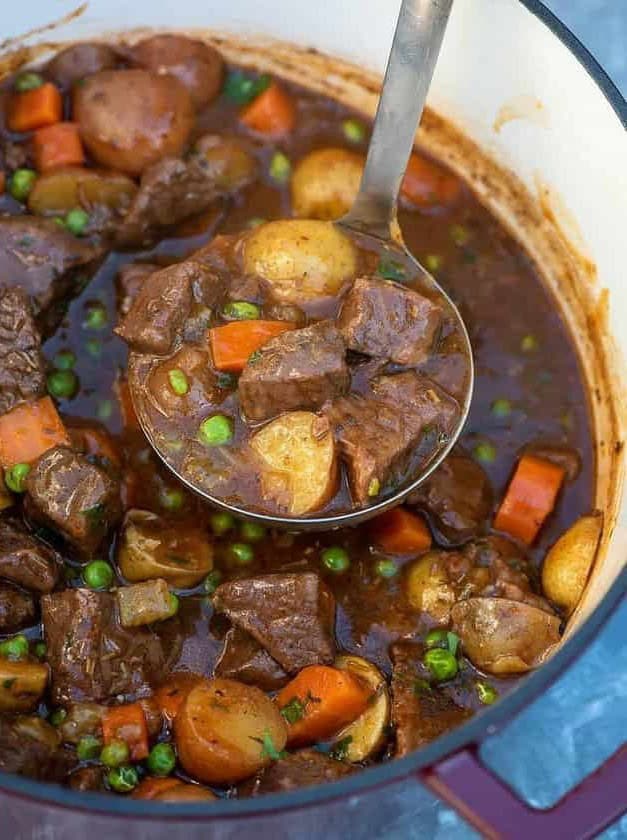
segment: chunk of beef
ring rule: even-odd
[[[401,757],[423,746],[463,723],[473,713],[457,704],[448,687],[430,686],[427,681],[428,676],[422,663],[423,648],[421,644],[410,642],[400,642],[391,646],[390,653],[393,664],[391,688],[392,696],[392,720],[396,730],[396,756]]]
[[[51,591],[57,583],[60,572],[60,559],[54,551],[29,533],[15,520],[4,518],[0,520],[0,577],[10,581],[32,591],[45,593]]]
[[[327,400],[332,400],[346,392],[350,383],[350,377],[345,358],[345,344],[334,323],[324,321],[305,328],[286,332],[267,342],[253,361],[247,364],[239,380],[239,394],[241,407],[247,419],[254,422],[268,419],[286,411],[319,409]]]
[[[37,716],[22,716],[12,719],[0,716],[0,770],[44,781],[63,782],[76,764],[76,759],[68,752],[61,748],[59,735],[53,727]]]
[[[133,698],[150,693],[150,685],[164,679],[165,663],[164,653],[158,636],[150,630],[143,628],[124,629],[117,622],[115,607],[115,596],[107,592],[97,592],[85,589],[72,589],[46,595],[41,598],[42,616],[48,659],[52,672],[51,696],[55,705],[71,702],[102,702],[121,694]]]
[[[335,602],[332,594],[317,574],[310,572],[269,574],[226,582],[218,587],[213,597],[214,608],[228,616],[233,624],[249,633],[286,672],[295,673],[304,667],[314,664],[331,664],[335,655],[334,625],[335,617]]]
[[[400,365],[415,366],[426,359],[433,345],[442,320],[442,309],[428,298],[400,284],[378,278],[364,277],[356,279],[344,300],[338,321],[338,325],[350,349],[367,355],[392,361]]]
[[[477,536],[486,523],[492,509],[493,495],[487,474],[471,457],[458,453],[449,456],[435,472],[409,497],[408,502],[426,514],[432,526],[437,532],[441,542],[451,545],[459,545]]]
[[[111,528],[121,518],[120,491],[119,483],[113,479],[101,468],[93,464],[85,457],[64,446],[59,446],[47,451],[34,463],[26,481],[26,511],[33,520],[57,531],[82,555],[89,556],[98,548]]]
[[[41,336],[35,324],[31,306],[26,293],[18,288],[0,287],[0,415],[8,412],[19,403],[40,397],[46,392],[45,364],[41,350]]]
[[[358,503],[363,504],[387,484],[401,481],[410,467],[413,454],[427,431],[433,434],[450,434],[459,416],[459,408],[455,400],[431,380],[413,371],[398,374],[379,376],[371,381],[371,395],[364,397],[354,394],[338,399],[325,409],[339,445],[341,454],[347,465],[352,495]]]
[[[102,766],[88,766],[77,769],[70,775],[68,781],[69,787],[73,790],[83,792],[103,792],[106,790],[105,783],[106,767]]]
[[[8,583],[0,582],[0,633],[11,633],[35,623],[36,611],[35,604],[32,596]]]
[[[304,749],[293,753],[273,763],[254,778],[242,784],[238,792],[240,796],[257,796],[273,793],[285,792],[339,780],[355,772],[355,768],[349,764],[334,759],[314,749]]]
[[[150,275],[159,270],[159,266],[151,263],[130,263],[121,267],[116,276],[116,282],[117,311],[119,317],[127,315],[131,308],[132,304],[146,280]]]
[[[73,235],[49,219],[26,215],[22,216],[6,216],[0,218],[0,277],[3,283],[21,289],[30,296],[38,326],[46,333],[52,332],[62,316],[68,299],[78,293],[82,287],[79,270],[90,270],[101,255],[102,251]]]
[[[224,648],[215,667],[216,676],[235,680],[258,687],[264,691],[274,691],[284,686],[290,679],[287,673],[251,635],[238,627],[233,627],[227,632],[224,642]]]
[[[114,69],[119,61],[119,57],[112,47],[105,44],[95,43],[81,43],[70,46],[56,54],[50,61],[46,68],[46,74],[61,87],[69,88],[86,77],[100,71]]]

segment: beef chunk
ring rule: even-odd
[[[401,757],[423,746],[464,722],[473,713],[457,704],[447,687],[435,687],[428,684],[424,667],[421,663],[424,650],[421,644],[410,642],[400,642],[393,645],[390,650],[393,666],[391,689],[392,689],[392,720],[396,729],[396,756]]]
[[[484,470],[471,458],[462,454],[456,453],[449,456],[429,479],[422,484],[415,493],[409,497],[408,503],[415,506],[427,515],[431,524],[437,532],[441,542],[452,545],[456,545],[466,542],[476,536],[484,526],[492,508],[493,496],[489,480]]]
[[[105,592],[97,592],[85,589],[73,589],[42,596],[41,604],[44,633],[52,675],[51,697],[56,705],[71,702],[102,702],[119,695],[141,696],[150,693],[150,683],[164,680],[164,655],[161,643],[156,634],[145,628],[124,629],[119,625],[115,616],[115,595]]]
[[[16,521],[9,519],[0,519],[0,577],[36,592],[50,592],[56,584],[60,574],[60,560],[55,552],[28,532]]]
[[[0,633],[11,633],[35,623],[36,609],[32,596],[9,584],[0,582]]]
[[[266,420],[285,411],[318,409],[322,404],[343,394],[349,388],[350,378],[345,359],[345,343],[333,322],[324,321],[302,329],[287,332],[267,342],[259,352],[259,356],[247,364],[239,380],[239,395],[242,409],[247,419],[253,421]]]
[[[254,778],[241,785],[238,792],[240,796],[257,796],[272,793],[286,792],[293,790],[336,781],[355,772],[355,768],[349,764],[334,759],[314,749],[303,749],[273,763]]]
[[[432,347],[442,319],[442,309],[428,298],[397,283],[377,278],[363,277],[355,280],[343,303],[338,322],[341,331],[350,349],[373,357],[386,359],[401,365],[416,365],[425,360]]]
[[[80,768],[71,774],[68,780],[69,787],[73,790],[83,792],[103,792],[106,790],[105,783],[106,767],[102,766],[88,766]]]
[[[127,315],[131,308],[132,304],[146,280],[150,275],[159,270],[159,266],[151,263],[130,263],[121,267],[116,276],[116,284],[117,310],[120,317]]]
[[[289,680],[289,676],[283,669],[253,637],[243,630],[237,627],[233,627],[226,634],[223,651],[215,667],[215,676],[227,678],[259,687],[264,691],[274,691],[284,686]]]
[[[36,716],[22,716],[14,719],[0,718],[0,770],[44,781],[62,782],[75,766],[76,760],[71,754],[60,747],[60,737],[55,728]]]
[[[309,572],[260,575],[227,582],[219,586],[213,596],[215,610],[225,613],[235,625],[249,633],[288,673],[295,673],[306,666],[314,664],[331,664],[335,655],[334,627],[335,605],[332,594],[317,574]]]
[[[116,524],[121,515],[119,483],[111,478],[103,469],[93,464],[85,457],[64,446],[59,446],[47,451],[34,464],[27,478],[27,513],[33,520],[58,531],[81,555],[88,556],[99,547],[111,527]]]
[[[399,374],[380,376],[372,380],[370,395],[364,397],[354,394],[338,399],[325,409],[325,413],[331,423],[343,457],[347,465],[351,490],[354,500],[362,504],[387,484],[401,482],[410,465],[412,454],[427,431],[433,434],[450,434],[457,420],[459,408],[455,400],[429,379],[413,371]]]
[[[0,219],[0,277],[4,283],[16,288],[20,288],[30,296],[38,326],[47,334],[52,331],[62,316],[67,299],[82,290],[78,270],[91,268],[103,252],[87,242],[76,237],[49,219],[30,216],[5,216]]]
[[[19,403],[37,398],[46,393],[45,364],[41,350],[41,336],[35,324],[31,306],[26,293],[18,288],[0,287],[0,415],[8,412]]]

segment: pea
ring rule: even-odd
[[[427,648],[448,648],[447,632],[446,630],[438,629],[433,629],[425,636],[425,644]]]
[[[77,375],[71,370],[55,370],[47,376],[47,387],[49,394],[57,399],[70,399],[75,396],[79,388],[79,381]]]
[[[254,549],[247,543],[236,542],[231,544],[229,548],[229,552],[236,564],[242,566],[250,565],[254,559]]]
[[[49,714],[48,719],[49,723],[53,726],[56,727],[60,726],[67,717],[67,710],[63,708],[59,708],[54,710]]]
[[[493,401],[491,407],[491,411],[494,416],[501,419],[508,417],[512,410],[512,404],[508,399],[500,398]]]
[[[147,759],[147,767],[151,774],[155,776],[168,776],[174,770],[176,763],[176,757],[174,749],[170,743],[159,743],[153,747]]]
[[[16,92],[21,93],[36,89],[40,87],[44,84],[44,78],[38,73],[30,71],[19,75],[15,81],[14,88]]]
[[[37,178],[37,174],[32,170],[24,168],[16,169],[10,179],[9,186],[9,191],[13,198],[21,202],[25,202],[33,187]]]
[[[217,512],[211,515],[210,520],[211,527],[214,533],[218,536],[222,536],[230,530],[235,527],[235,520],[233,516],[226,512]]]
[[[424,654],[423,661],[436,681],[441,682],[449,680],[454,678],[458,672],[458,665],[456,657],[447,649],[437,648],[430,648]]]
[[[534,334],[528,334],[523,337],[521,341],[520,347],[523,352],[528,353],[534,352],[538,349],[539,345],[538,340]]]
[[[257,542],[263,540],[266,535],[266,529],[258,523],[249,521],[243,521],[240,526],[240,533],[243,539],[252,542]]]
[[[462,247],[460,246],[466,245],[470,238],[470,234],[467,228],[459,224],[452,224],[449,230],[451,238],[456,245]]]
[[[168,379],[170,387],[175,395],[182,396],[186,395],[189,391],[189,383],[185,372],[179,369],[171,369],[168,373]]]
[[[36,657],[41,660],[45,660],[47,653],[47,647],[43,640],[35,643],[33,650]]]
[[[207,418],[201,423],[199,431],[199,436],[202,442],[208,446],[219,446],[224,445],[230,442],[233,436],[233,422],[231,418],[221,414],[217,414]]]
[[[5,483],[8,489],[15,493],[23,493],[25,490],[25,481],[31,469],[30,465],[26,463],[19,463],[6,470],[4,475]]]
[[[339,546],[333,546],[323,550],[321,554],[321,559],[324,566],[330,571],[336,573],[343,573],[350,567],[350,559],[348,554],[345,549]]]
[[[376,561],[375,568],[376,573],[379,577],[386,578],[390,578],[395,576],[398,572],[398,568],[395,562],[390,559],[382,558]]]
[[[27,638],[21,634],[5,640],[0,643],[0,657],[11,660],[21,660],[27,658],[29,651],[29,644]]]
[[[117,767],[110,770],[106,777],[108,785],[116,792],[121,793],[128,793],[136,787],[139,781],[139,776],[136,768],[126,764],[125,766]]]
[[[485,705],[492,705],[498,698],[498,693],[494,687],[485,681],[477,681],[475,684],[477,695],[480,702]]]
[[[180,600],[178,596],[174,593],[169,593],[170,609],[170,618],[177,614],[180,608]]]
[[[228,319],[235,320],[254,320],[260,318],[260,307],[253,303],[245,301],[230,301],[223,308],[223,316]]]
[[[347,119],[342,122],[342,128],[345,138],[352,143],[360,143],[364,141],[366,132],[363,124],[359,121],[355,119]]]
[[[283,153],[279,151],[274,154],[270,162],[269,173],[272,179],[282,184],[287,182],[289,180],[291,172],[291,163],[288,157]]]
[[[54,365],[57,370],[72,370],[76,363],[76,355],[70,350],[64,350],[57,353],[54,358]]]
[[[484,441],[477,444],[473,450],[475,458],[482,463],[489,464],[495,461],[497,453],[495,446],[488,441]]]
[[[107,327],[108,321],[108,314],[104,305],[100,303],[95,303],[88,305],[83,325],[87,329],[101,330]]]
[[[90,220],[90,218],[87,212],[80,208],[74,208],[68,212],[64,219],[64,223],[67,229],[76,236],[82,236],[85,232]]]
[[[129,760],[130,752],[128,745],[124,740],[118,739],[112,739],[101,751],[100,758],[101,763],[110,768],[114,768],[124,764]]]
[[[255,78],[246,75],[240,71],[235,71],[228,74],[223,88],[224,94],[227,98],[239,105],[245,105],[252,101],[270,85],[271,78],[268,74],[263,74]]]
[[[94,560],[87,565],[83,571],[83,579],[86,585],[90,588],[97,591],[109,589],[114,579],[114,573],[110,564],[103,560]]]
[[[212,595],[215,591],[219,585],[222,579],[222,573],[218,570],[214,570],[209,573],[205,579],[203,584],[205,591],[208,595]]]
[[[441,269],[443,260],[441,256],[436,254],[428,254],[424,259],[425,265],[428,270],[433,273],[437,272]]]
[[[100,755],[102,750],[102,743],[100,739],[92,735],[86,735],[81,738],[78,743],[76,749],[77,757],[82,761],[97,759]]]
[[[174,512],[181,510],[185,501],[185,496],[182,490],[178,488],[165,488],[160,495],[160,504],[163,509]]]

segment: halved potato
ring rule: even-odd
[[[445,624],[449,621],[451,609],[456,600],[456,593],[448,578],[440,552],[436,551],[429,551],[410,565],[408,569],[405,581],[407,597],[410,603],[415,609],[428,614],[431,618],[439,623]]]
[[[311,412],[297,411],[284,414],[264,427],[251,438],[250,445],[260,460],[262,491],[264,496],[274,501],[280,509],[285,509],[290,514],[296,516],[319,510],[335,493],[338,473],[334,439],[328,423],[322,418]]]
[[[123,174],[76,167],[67,167],[54,170],[39,177],[29,195],[28,200],[29,210],[36,215],[49,216],[62,216],[74,208],[80,207],[89,210],[97,206],[105,206],[110,209],[122,211],[129,206],[138,189],[136,184],[129,178]]]
[[[362,155],[342,148],[324,148],[313,151],[304,157],[295,167],[291,181],[292,208],[296,217],[329,220],[340,218],[350,209],[358,190],[364,166],[364,159]]]
[[[334,667],[352,672],[369,685],[373,691],[373,698],[365,712],[336,736],[335,742],[346,740],[344,752],[346,760],[350,762],[361,762],[376,755],[384,744],[390,716],[390,703],[388,687],[384,676],[375,665],[360,657],[349,654],[338,656],[334,663]]]
[[[12,661],[5,659],[0,659],[0,712],[19,712],[32,710],[36,707],[44,692],[48,681],[49,669],[46,664],[23,661]]]
[[[278,301],[297,304],[337,294],[344,283],[355,276],[357,268],[357,253],[352,241],[330,223],[317,220],[287,220],[272,221],[258,226],[243,242],[243,265],[245,273],[260,276],[270,285],[273,295]]]
[[[580,517],[558,540],[552,547],[545,558],[542,573],[542,584],[545,596],[565,610],[569,616],[576,607],[582,595],[594,562],[601,534],[603,519],[600,511],[589,515]]]
[[[451,614],[454,630],[459,636],[465,653],[477,668],[492,674],[504,674],[523,673],[541,664],[560,640],[560,618],[523,602],[500,598],[480,597],[459,601],[452,607]]]

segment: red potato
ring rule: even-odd
[[[90,75],[105,70],[113,69],[117,65],[119,58],[116,52],[109,45],[97,43],[81,43],[70,46],[58,53],[48,64],[46,68],[46,74],[54,81],[62,87],[68,87]]]

